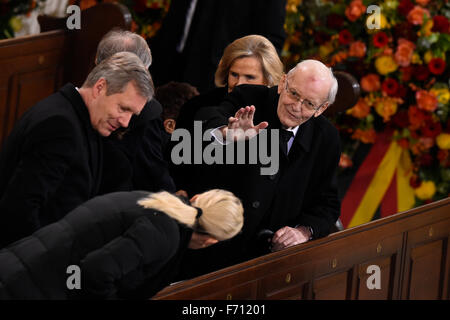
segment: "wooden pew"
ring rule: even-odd
[[[424,299],[449,299],[450,241],[450,197],[449,198],[350,229],[332,234],[327,237],[296,246],[205,275],[168,286],[153,298],[157,300],[186,299],[221,299],[225,300],[268,299]],[[374,265],[380,268],[380,289],[368,289],[367,280],[372,284],[372,271],[368,272],[368,267]]]
[[[47,17],[39,17],[42,29],[46,31],[36,35],[4,40],[0,40],[0,147],[16,122],[25,111],[36,103],[54,92],[68,81],[80,86],[93,66],[96,48],[102,36],[114,27],[118,27],[129,30],[131,26],[131,15],[124,5],[109,3],[102,3],[81,12],[81,30],[67,30],[65,17],[58,19]],[[62,27],[62,29],[53,29]]]

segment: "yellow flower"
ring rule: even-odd
[[[431,35],[431,30],[433,27],[433,20],[428,20],[424,25],[423,23],[422,30],[422,36],[423,36],[427,37]]]
[[[424,61],[427,65],[429,62],[433,57],[433,55],[431,51],[429,49],[424,55]]]
[[[450,101],[450,93],[449,89],[445,88],[433,88],[429,91],[432,93],[437,97],[439,103],[446,104]]]
[[[392,56],[385,55],[378,57],[375,61],[375,66],[378,72],[382,75],[386,75],[397,70],[398,66]]]
[[[395,100],[388,97],[386,97],[379,99],[379,100],[375,105],[375,109],[378,114],[382,117],[384,122],[388,122],[390,120],[391,116],[395,114],[397,111],[398,104]]]
[[[433,181],[422,181],[421,185],[417,188],[414,190],[415,194],[420,200],[424,200],[431,199],[434,195],[436,191],[436,187]]]
[[[390,25],[387,20],[386,16],[382,14],[380,14],[381,25],[381,29],[385,29],[390,27]]]
[[[326,59],[333,50],[333,46],[332,46],[331,42],[327,42],[327,43],[320,46],[319,49],[319,54],[322,59]]]
[[[22,20],[17,17],[12,17],[9,21],[9,23],[14,32],[16,32],[20,31],[23,27]]]
[[[416,52],[414,52],[412,57],[411,62],[414,64],[422,64],[422,61],[420,55]]]
[[[450,134],[446,133],[440,133],[436,138],[436,142],[439,148],[443,150],[449,150],[450,148]]]
[[[443,53],[439,55],[434,55],[429,49],[424,55],[424,61],[427,65],[429,63],[431,59],[436,58],[440,58],[444,60],[445,62],[445,54]]]
[[[300,5],[302,1],[300,0],[288,0],[287,4],[286,5],[286,11],[289,12],[293,13],[297,13],[298,10],[297,9],[298,5]]]

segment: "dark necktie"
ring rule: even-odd
[[[280,138],[281,148],[284,154],[287,155],[288,153],[288,142],[293,135],[293,132],[288,130],[280,129]]]

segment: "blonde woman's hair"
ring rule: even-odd
[[[165,191],[152,194],[145,198],[138,201],[138,204],[146,208],[151,208],[165,213],[177,221],[186,225],[191,228],[197,228],[209,234],[218,240],[225,240],[233,237],[240,231],[243,225],[243,207],[241,201],[231,192],[219,189],[213,189],[199,195],[191,206],[186,204],[179,198]],[[197,211],[196,207],[200,208],[204,213],[197,219]]]
[[[265,37],[258,35],[250,35],[235,40],[225,48],[224,53],[220,61],[215,74],[215,85],[218,87],[222,87],[227,86],[229,70],[236,59],[247,57],[255,57],[260,61],[264,78],[266,82],[265,85],[271,87],[278,84],[283,74],[283,65],[273,44]]]

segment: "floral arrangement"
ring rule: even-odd
[[[450,167],[449,70],[448,66],[450,43],[450,2],[435,0],[396,0],[374,1],[356,0],[314,1],[288,0],[285,30],[289,34],[283,50],[283,57],[287,66],[295,64],[298,60],[310,57],[318,59],[337,70],[347,71],[359,80],[362,91],[361,97],[355,106],[333,119],[340,131],[343,142],[343,152],[340,165],[342,169],[352,165],[352,157],[360,143],[373,144],[377,135],[385,130],[393,130],[392,139],[409,152],[412,162],[412,173],[410,184],[414,191],[417,205],[448,197],[450,190]],[[379,7],[378,27],[373,30],[368,27],[374,23],[375,14],[366,12],[370,4]]]
[[[21,20],[16,17],[24,14],[28,16],[30,15],[32,11],[37,9],[45,0],[0,0],[0,39],[10,38],[14,37],[16,31],[21,29]]]
[[[102,2],[118,2],[128,7],[133,17],[132,26],[132,31],[137,33],[146,39],[153,37],[161,26],[161,22],[168,10],[170,4],[170,0],[121,0],[117,1],[113,0],[80,0],[80,6],[81,10],[88,8]]]

